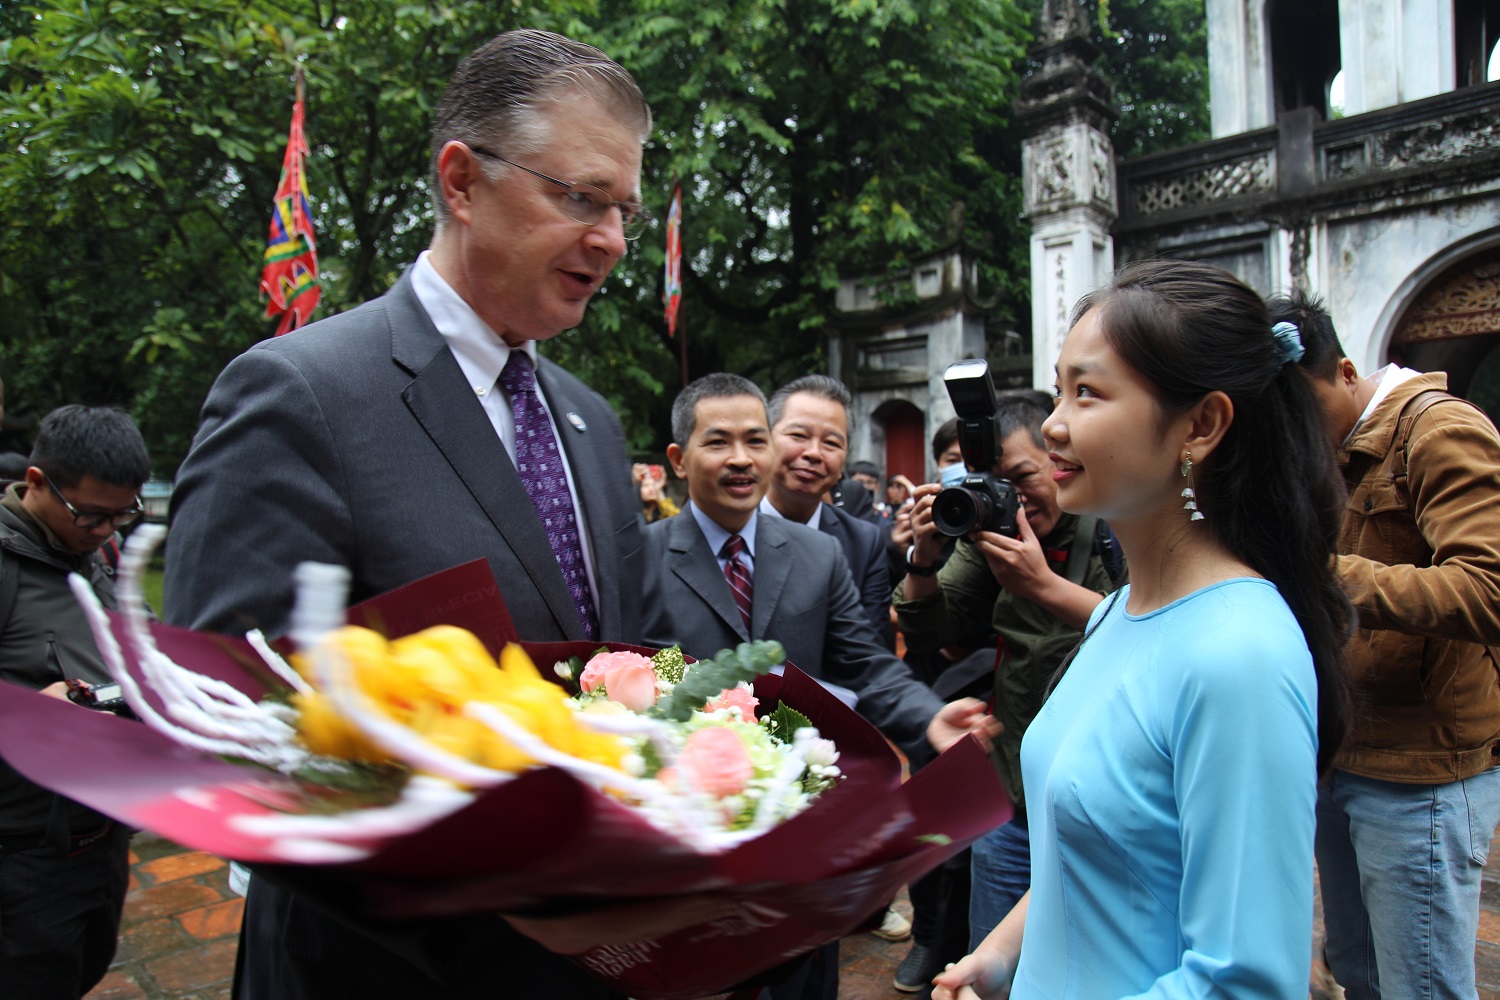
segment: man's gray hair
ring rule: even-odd
[[[756,398],[764,407],[766,403],[764,393],[756,384],[741,376],[729,373],[712,373],[693,381],[680,392],[673,403],[671,417],[673,442],[685,448],[696,428],[696,404],[704,399],[749,396]]]
[[[539,150],[552,138],[547,104],[573,96],[588,96],[616,113],[623,125],[634,130],[643,145],[652,131],[652,114],[637,84],[628,72],[599,49],[555,33],[536,30],[504,32],[465,58],[454,73],[436,109],[430,140],[431,195],[439,229],[450,217],[438,175],[438,157],[447,142],[460,141],[471,147],[481,146],[508,158]],[[509,166],[485,161],[487,176],[496,177]]]
[[[840,404],[845,414],[846,435],[852,435],[853,425],[852,408],[853,398],[848,388],[840,380],[824,374],[809,374],[798,378],[782,386],[771,396],[768,405],[768,417],[772,428],[780,423],[788,398],[797,393],[807,393]]]

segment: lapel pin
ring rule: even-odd
[[[576,412],[569,411],[566,415],[567,419],[577,431],[584,432],[588,429],[585,420]]]

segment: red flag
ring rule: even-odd
[[[313,226],[303,162],[308,150],[303,130],[304,105],[300,94],[295,104],[265,252],[260,291],[270,296],[265,315],[269,318],[281,314],[282,320],[276,332],[278,336],[308,323],[321,298]]]
[[[670,336],[675,335],[675,327],[682,294],[681,277],[681,184],[674,182],[674,192],[667,218],[664,304],[665,302],[665,318]]]

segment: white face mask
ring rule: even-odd
[[[965,465],[961,462],[957,462],[939,469],[939,484],[945,488],[956,486],[961,483],[967,472]]]

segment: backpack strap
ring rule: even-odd
[[[1396,438],[1400,443],[1400,452],[1396,458],[1393,473],[1399,489],[1405,491],[1409,465],[1409,449],[1411,433],[1417,419],[1435,404],[1451,400],[1480,410],[1472,403],[1441,389],[1427,389],[1413,396],[1403,408],[1397,424]]]
[[[1484,410],[1470,401],[1454,395],[1444,390],[1430,389],[1417,394],[1409,400],[1403,409],[1398,422],[1396,436],[1400,443],[1400,449],[1393,468],[1393,479],[1395,487],[1410,505],[1408,481],[1410,439],[1412,430],[1418,418],[1435,404],[1451,400],[1472,407],[1488,417]],[[1485,645],[1491,656],[1492,664],[1500,673],[1500,646]]]
[[[1095,549],[1094,542],[1100,519],[1091,515],[1079,515],[1069,550],[1064,572],[1065,578],[1075,584],[1081,585],[1086,574],[1089,559]]]
[[[14,558],[6,558],[4,550],[0,546],[0,632],[8,624],[15,604],[19,587],[20,567]]]

